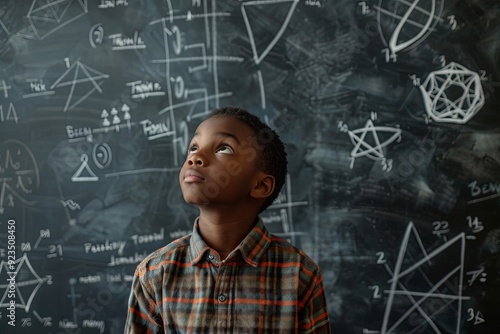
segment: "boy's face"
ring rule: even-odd
[[[257,167],[258,152],[251,143],[255,143],[255,134],[249,127],[242,122],[229,116],[214,116],[201,123],[195,133],[188,148],[187,158],[182,167],[179,176],[180,184],[185,201],[195,205],[232,205],[251,200],[251,189],[257,181],[260,172]]]

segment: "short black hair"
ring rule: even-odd
[[[242,108],[229,106],[216,109],[210,114],[208,118],[220,116],[225,116],[234,118],[242,122],[252,129],[255,134],[258,154],[258,167],[275,178],[275,188],[272,194],[264,200],[263,204],[259,211],[259,214],[272,204],[278,195],[285,182],[286,176],[288,171],[287,166],[287,156],[284,145],[278,134],[256,116]]]

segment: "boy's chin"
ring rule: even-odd
[[[184,198],[185,202],[192,205],[199,206],[205,206],[210,203],[209,202],[208,199],[203,197],[197,196],[186,196],[185,194]]]

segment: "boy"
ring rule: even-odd
[[[194,224],[193,233],[177,240],[151,254],[137,267],[130,297],[125,334],[145,333],[329,333],[330,329],[321,274],[318,266],[306,255],[284,240],[270,234],[258,215],[274,201],[283,185],[287,171],[286,155],[283,144],[277,134],[255,116],[242,109],[229,107],[216,110],[198,127],[190,143],[186,160],[180,171],[179,180],[185,202],[198,206],[200,213]]]

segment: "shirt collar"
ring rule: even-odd
[[[271,241],[271,235],[265,226],[261,218],[259,217],[257,222],[254,227],[233,252],[237,250],[239,251],[245,261],[252,266],[256,267],[262,258],[262,257],[269,246]],[[191,264],[195,265],[204,259],[205,253],[211,249],[202,238],[198,230],[198,217],[195,222],[190,242]]]

